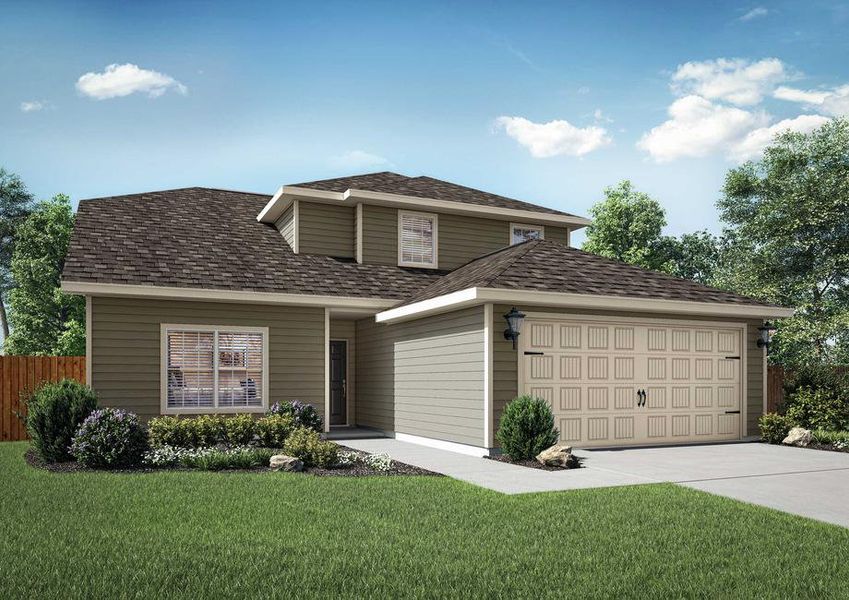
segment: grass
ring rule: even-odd
[[[324,478],[282,473],[249,474],[165,472],[146,474],[82,473],[47,473],[27,466],[22,457],[26,447],[23,443],[0,443],[0,588],[3,597],[140,597],[484,597],[827,597],[849,596],[849,530],[670,485],[656,485],[507,497],[446,478],[410,477]]]

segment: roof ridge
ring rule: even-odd
[[[528,240],[520,244],[507,247],[506,249],[511,249],[526,243],[527,247],[523,252],[519,253],[511,259],[508,259],[508,263],[496,273],[485,279],[486,284],[489,284],[498,279],[506,270],[514,265],[516,261],[525,256],[534,248],[538,245],[541,240]]]
[[[201,190],[216,191],[257,196],[265,198],[271,198],[272,194],[268,194],[221,188],[199,186],[184,186],[186,187],[171,188],[124,194],[116,194],[104,196],[98,196],[86,198],[81,198],[78,202],[85,202],[97,200],[116,199],[123,198],[144,196],[154,194],[161,194],[191,190]]]

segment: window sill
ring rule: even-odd
[[[438,269],[438,264],[426,263],[417,263],[399,262],[398,265],[400,267],[414,268],[431,269]]]
[[[240,407],[218,407],[174,408],[165,408],[162,412],[163,415],[190,415],[213,414],[228,414],[259,413],[265,413],[268,409],[267,405],[262,406]]]

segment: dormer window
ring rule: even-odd
[[[516,223],[511,223],[510,245],[518,244],[526,241],[533,240],[544,239],[544,227],[542,226]]]
[[[398,211],[398,252],[399,266],[437,268],[438,264],[437,248],[438,242],[438,219],[437,214],[406,211]]]

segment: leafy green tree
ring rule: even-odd
[[[849,359],[849,201],[849,121],[837,118],[808,134],[786,132],[778,135],[758,162],[749,162],[727,173],[722,199],[716,204],[726,225],[727,254],[723,259],[718,281],[726,288],[767,301],[797,308],[796,316],[779,322],[770,361],[792,365],[832,363]]]
[[[6,305],[10,291],[14,286],[14,282],[11,272],[11,263],[15,245],[17,229],[27,216],[32,208],[33,198],[20,178],[16,175],[0,168],[0,336],[3,340],[9,336],[9,326]]]
[[[665,237],[660,243],[664,271],[672,275],[692,280],[705,285],[714,285],[716,273],[720,263],[722,255],[721,241],[714,235],[706,231],[683,234],[679,238],[671,237]]]
[[[59,290],[60,278],[73,226],[73,218],[69,197],[57,194],[52,200],[40,202],[32,213],[18,228],[17,241],[11,264],[11,271],[16,284],[10,295],[12,329],[4,347],[9,354],[31,354],[35,355],[64,354],[80,355],[85,353],[85,306],[83,297],[64,294]]]
[[[614,186],[605,188],[603,200],[595,204],[590,210],[593,221],[587,230],[587,237],[582,249],[588,252],[655,270],[664,270],[666,259],[662,230],[666,223],[665,211],[658,202],[645,193],[637,191],[627,179]]]

